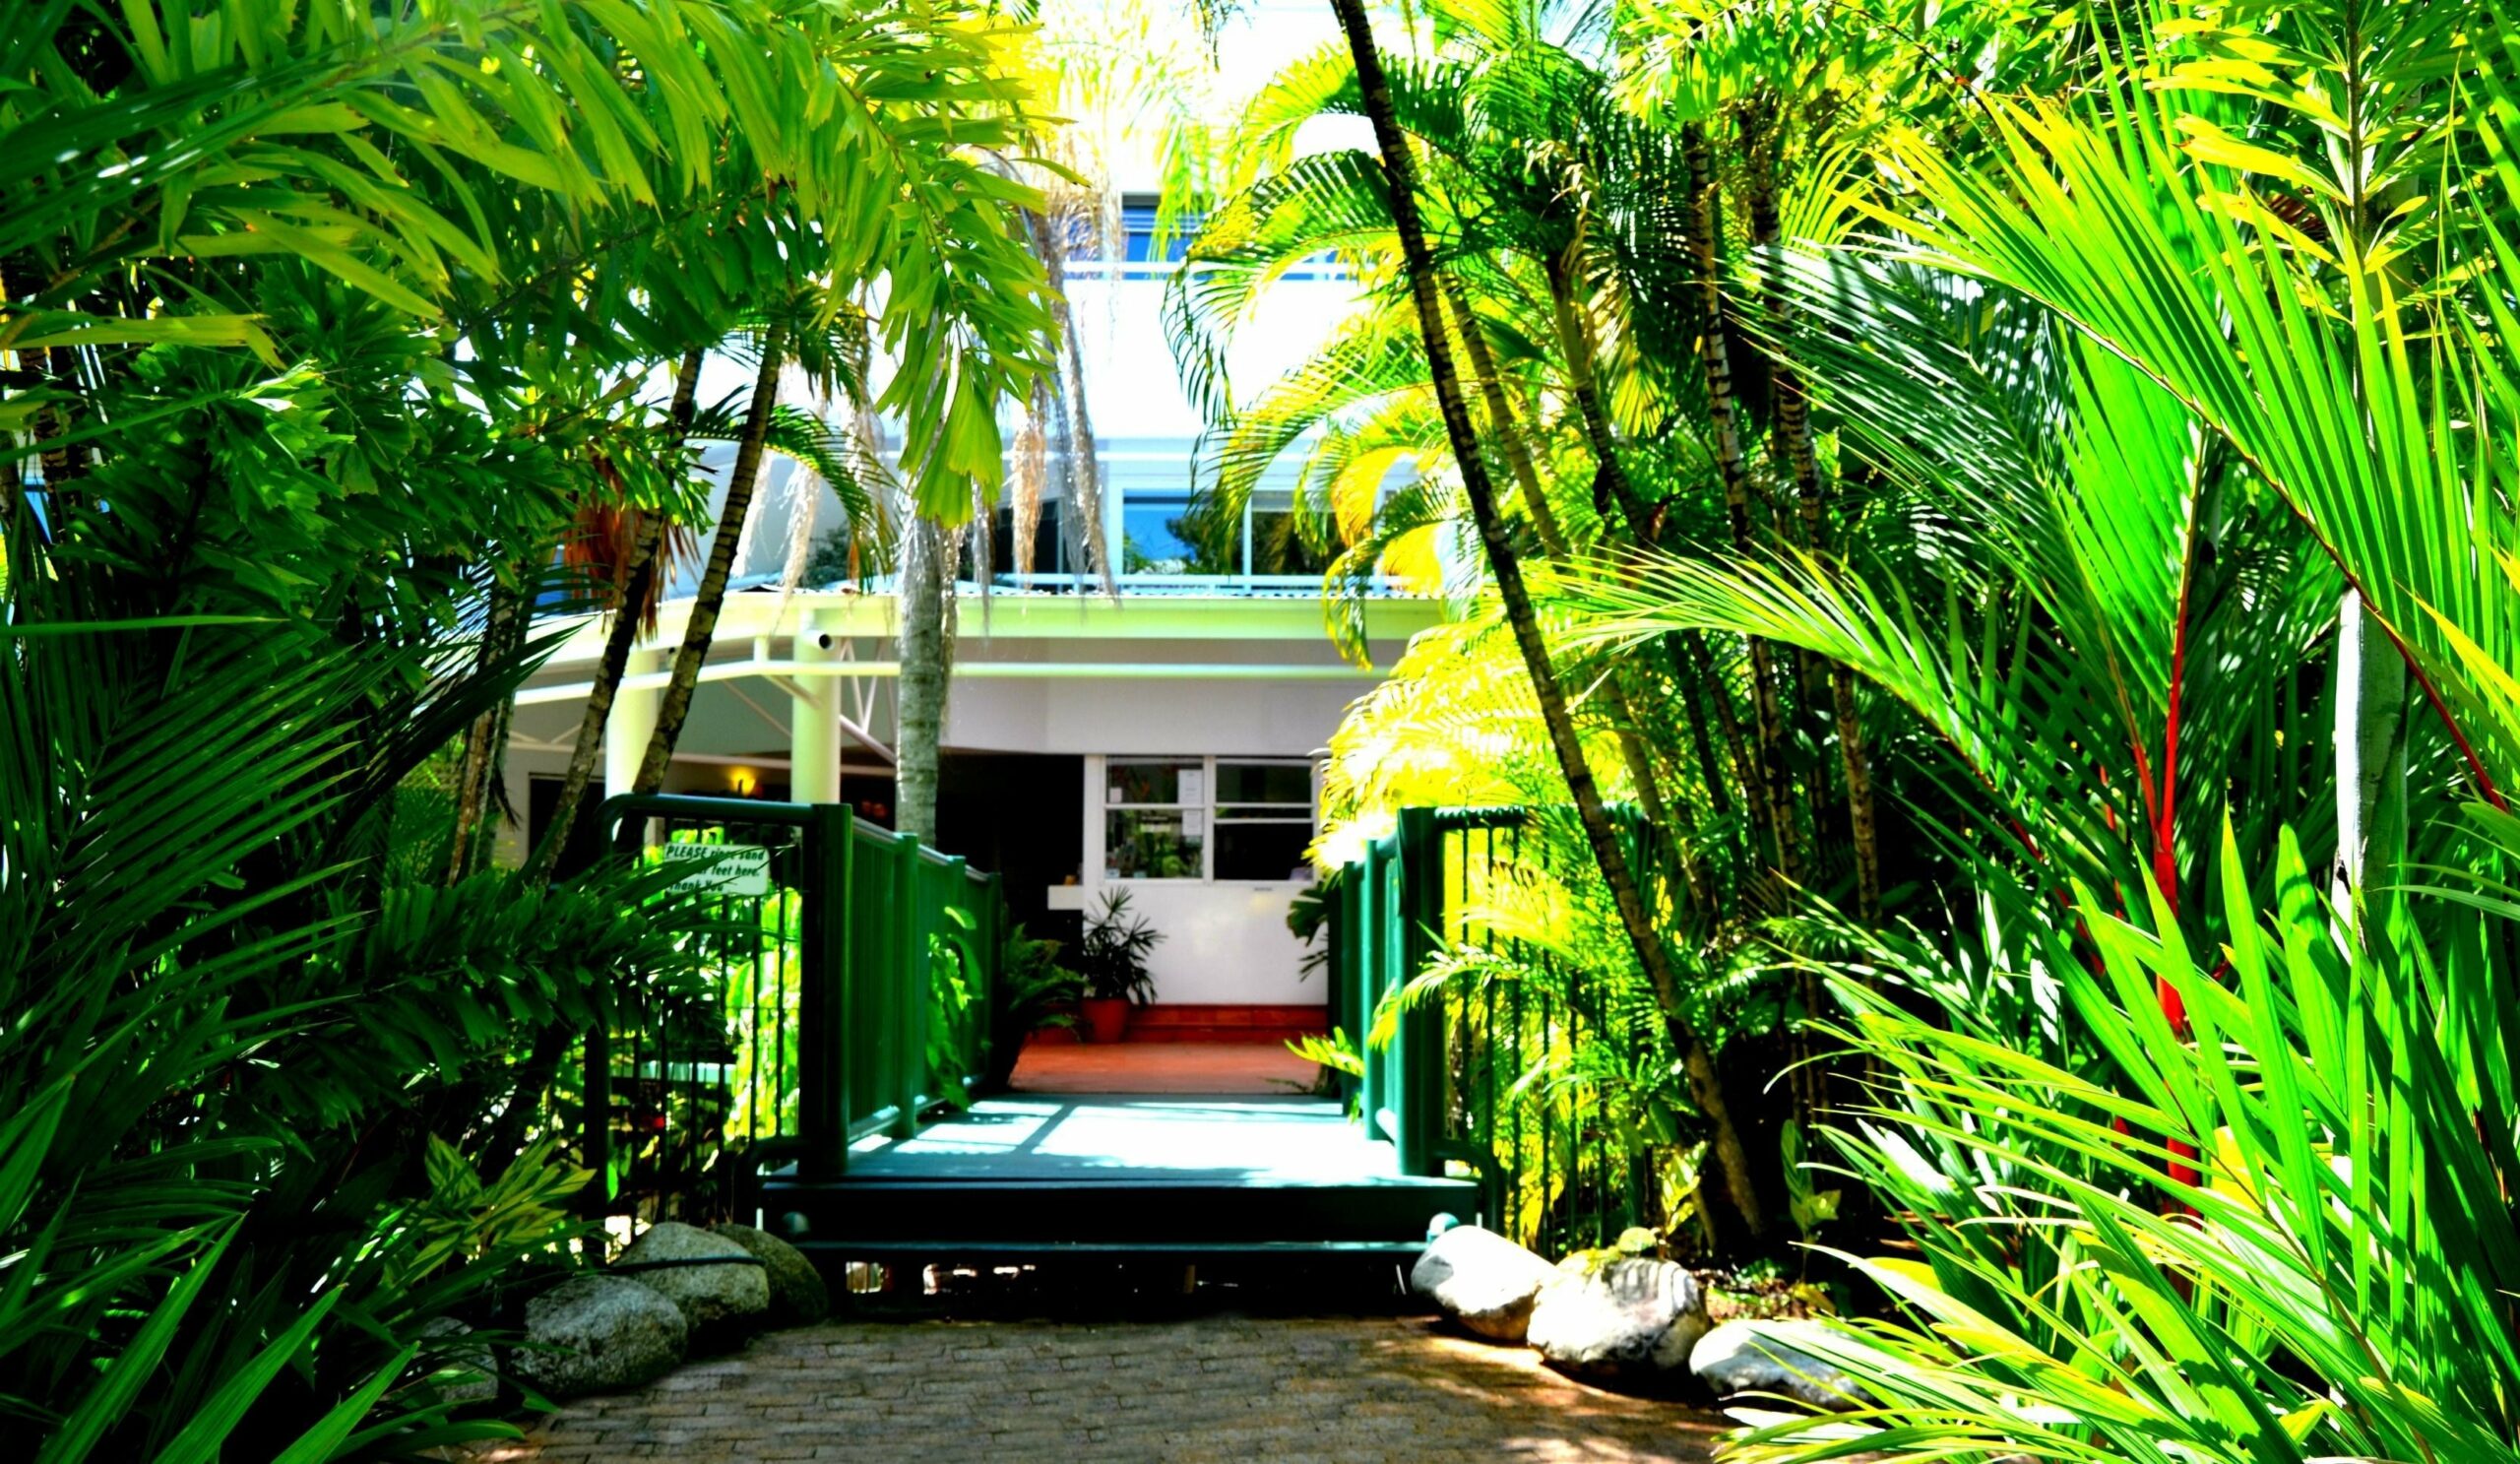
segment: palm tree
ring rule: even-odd
[[[456,817],[420,775],[534,668],[539,647],[472,642],[494,574],[521,607],[541,578],[517,572],[609,486],[597,464],[618,417],[603,382],[641,348],[569,288],[520,276],[558,246],[651,231],[666,218],[764,205],[846,234],[855,189],[892,152],[873,109],[836,106],[829,131],[798,124],[792,100],[839,78],[901,69],[885,95],[953,97],[974,56],[954,27],[862,33],[744,0],[708,6],[716,45],[673,43],[600,6],[329,9],[247,1],[201,27],[189,7],[14,7],[0,18],[0,350],[15,358],[0,393],[11,462],[0,481],[0,1248],[20,1260],[0,1335],[0,1410],[36,1422],[45,1457],[334,1457],[350,1448],[406,1453],[477,1432],[431,1378],[450,1358],[428,1330],[573,1238],[568,1165],[489,1142],[481,1094],[503,1091],[517,1052],[547,1032],[641,1020],[640,993],[693,989],[689,923],[649,876],[610,869],[550,889],[488,868],[444,880]],[[14,433],[40,432],[44,477],[25,477]],[[524,119],[569,116],[564,138]]]
[[[1590,769],[1487,473],[1443,323],[1442,288],[1417,207],[1414,157],[1393,110],[1390,89],[1361,0],[1333,0],[1333,8],[1352,53],[1364,111],[1371,122],[1388,186],[1392,222],[1401,244],[1438,408],[1496,589],[1587,838],[1638,961],[1654,987],[1675,1050],[1681,1053],[1691,1096],[1714,1130],[1714,1150],[1729,1197],[1754,1241],[1766,1235],[1765,1208],[1752,1180],[1753,1173],[1710,1054],[1688,1023],[1678,980]]]
[[[949,562],[948,534],[939,526],[921,517],[905,537],[897,585],[900,660],[895,814],[895,828],[934,846],[941,758],[941,732],[950,678],[951,634],[947,586],[955,567]]]
[[[2508,879],[2515,588],[2497,562],[2515,539],[2508,435],[2520,405],[2503,330],[2520,281],[2509,229],[2520,182],[2481,120],[2520,93],[2520,56],[2469,50],[2458,22],[2418,7],[2380,13],[2301,7],[2194,17],[2097,59],[2064,100],[1987,97],[1968,143],[1909,130],[1882,145],[1914,191],[1895,220],[1909,264],[1857,255],[1780,259],[1764,281],[1808,327],[1782,343],[1861,456],[1918,499],[1913,539],[1876,541],[1853,566],[1782,550],[1725,564],[1672,562],[1585,592],[1631,636],[1690,627],[1764,634],[1849,664],[1940,744],[1947,855],[1980,898],[1980,920],[1922,939],[1865,942],[1929,1017],[1841,983],[1849,1036],[1892,1071],[1841,1152],[1913,1225],[1929,1269],[1867,1267],[1919,1323],[1842,1332],[1820,1346],[1871,1404],[1858,1428],[1787,1421],[1746,1440],[1752,1458],[1835,1457],[1865,1446],[2166,1459],[2286,1457],[2509,1458],[2520,1441],[2505,1334],[2511,1145],[2520,1100],[2496,1039],[2456,1014],[2511,1004]],[[2247,144],[2235,131],[2225,62],[2274,40],[2317,79],[2246,82]],[[2446,190],[2413,187],[2480,157],[2506,160]],[[2211,1374],[2233,1390],[2200,1409],[2189,1382]]]
[[[773,411],[777,403],[790,325],[785,318],[775,317],[762,328],[756,347],[756,372],[716,531],[685,623],[684,634],[660,702],[657,723],[632,785],[625,793],[641,795],[659,793],[697,687],[699,670],[709,654],[759,474]]]
[[[529,882],[546,882],[556,870],[600,752],[603,732],[639,635],[653,631],[651,607],[658,599],[668,521],[663,513],[654,510],[640,514],[628,555],[621,567],[621,586],[601,653],[544,839],[528,857],[525,877]],[[693,348],[677,362],[665,422],[665,447],[677,453],[696,415],[698,379],[706,351]]]

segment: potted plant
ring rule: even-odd
[[[1124,1036],[1131,1006],[1151,1002],[1155,987],[1146,964],[1148,955],[1163,937],[1144,919],[1131,916],[1127,891],[1115,889],[1106,892],[1100,908],[1089,922],[1074,958],[1074,968],[1083,979],[1086,992],[1080,1005],[1088,1040],[1099,1043],[1117,1042]]]
[[[993,1091],[1005,1088],[1027,1040],[1038,1031],[1075,1025],[1075,1010],[1085,991],[1083,979],[1060,961],[1060,941],[1033,937],[1018,923],[1004,940],[999,978],[991,989],[994,1006],[987,1086]]]

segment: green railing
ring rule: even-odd
[[[605,1210],[647,1216],[731,1214],[746,1207],[752,1181],[763,1167],[794,1162],[804,1174],[839,1174],[853,1142],[879,1132],[907,1137],[933,1109],[958,1103],[988,1066],[993,989],[1007,922],[998,877],[855,817],[847,807],[671,796],[609,798],[602,822],[646,858],[687,862],[708,919],[699,934],[711,988],[699,1009],[588,1037],[579,1115],[584,1164],[598,1173]],[[634,818],[646,826],[623,837],[622,824]]]
[[[1409,1175],[1441,1175],[1449,1164],[1466,1165],[1484,1181],[1489,1225],[1545,1251],[1599,1244],[1659,1214],[1656,1154],[1573,1069],[1579,1047],[1619,1064],[1649,1053],[1656,1038],[1631,995],[1496,931],[1488,915],[1549,882],[1590,878],[1589,864],[1561,871],[1552,862],[1582,852],[1579,840],[1541,837],[1541,813],[1522,808],[1411,808],[1332,882],[1330,989],[1334,1021],[1351,1033],[1368,1034],[1386,1014],[1394,1019],[1388,1041],[1363,1043],[1364,1066],[1354,1092],[1369,1131],[1395,1145],[1398,1166]],[[1481,983],[1402,1006],[1393,999],[1444,947],[1467,943],[1511,954],[1548,979]],[[1651,850],[1650,832],[1630,815],[1622,819],[1632,849]]]

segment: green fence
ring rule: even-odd
[[[712,987],[701,1006],[588,1037],[577,1116],[586,1166],[597,1171],[605,1211],[649,1218],[725,1216],[747,1208],[751,1181],[762,1166],[794,1163],[807,1175],[841,1173],[852,1142],[880,1132],[907,1136],[932,1109],[957,1102],[988,1066],[992,997],[1007,922],[998,877],[855,817],[847,807],[671,796],[612,797],[601,813],[607,829],[641,820],[647,857],[683,863],[710,919],[699,934]]]
[[[1439,1176],[1451,1164],[1466,1165],[1484,1181],[1490,1226],[1546,1251],[1598,1244],[1660,1215],[1656,1151],[1586,1093],[1566,1060],[1580,1044],[1623,1061],[1649,1052],[1656,1038],[1632,999],[1541,952],[1516,947],[1509,952],[1549,974],[1546,982],[1491,982],[1399,1008],[1390,1041],[1364,1044],[1364,1069],[1354,1093],[1370,1132],[1394,1144],[1403,1173]],[[1484,918],[1508,899],[1507,885],[1590,878],[1590,865],[1561,871],[1551,864],[1580,842],[1540,837],[1542,813],[1520,808],[1410,808],[1334,880],[1330,904],[1331,994],[1334,1021],[1353,1034],[1370,1033],[1384,1007],[1444,946],[1468,943],[1498,951],[1515,945]],[[1632,848],[1650,848],[1649,832],[1631,816],[1624,820]]]

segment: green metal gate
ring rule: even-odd
[[[1364,1044],[1364,1070],[1355,1095],[1370,1130],[1393,1143],[1404,1174],[1440,1175],[1448,1163],[1466,1164],[1484,1181],[1489,1225],[1546,1251],[1601,1243],[1660,1213],[1655,1148],[1611,1128],[1565,1084],[1517,1080],[1580,1045],[1597,1045],[1622,1061],[1648,1056],[1659,1041],[1654,1026],[1602,981],[1562,968],[1553,955],[1517,947],[1482,921],[1506,881],[1589,877],[1589,868],[1558,870],[1551,865],[1574,841],[1539,837],[1540,811],[1521,808],[1412,808],[1400,810],[1396,827],[1337,873],[1330,899],[1331,987],[1334,1022],[1360,1037],[1444,946],[1465,943],[1505,950],[1551,973],[1545,986],[1513,982],[1443,993],[1397,1009],[1390,1041]],[[1631,848],[1650,848],[1650,831],[1626,815]]]
[[[675,796],[622,796],[602,805],[605,827],[642,820],[644,857],[690,863],[689,884],[713,918],[700,935],[712,984],[702,1011],[587,1037],[580,1117],[584,1164],[597,1172],[604,1211],[647,1218],[726,1216],[748,1208],[752,1179],[763,1167],[793,1162],[810,1175],[843,1172],[850,1143],[878,1132],[907,1136],[933,1108],[958,1103],[988,1066],[996,981],[1007,921],[998,877],[855,817],[848,807]]]

